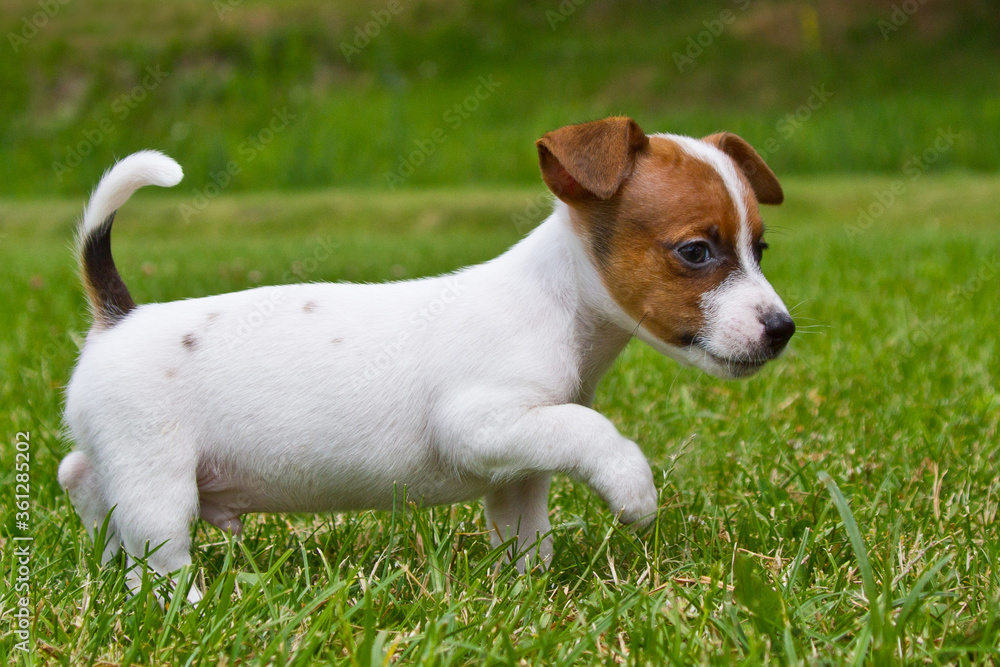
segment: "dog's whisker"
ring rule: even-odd
[[[793,305],[789,310],[789,314],[794,314],[795,310],[803,305],[808,302],[814,300],[814,297],[808,297]]]
[[[632,331],[630,335],[630,340],[635,338],[635,335],[648,315],[648,313],[644,313],[642,317],[636,325]]]

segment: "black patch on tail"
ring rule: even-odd
[[[127,315],[136,306],[114,263],[111,250],[111,230],[116,213],[111,213],[97,229],[87,235],[82,245],[81,254],[83,278],[92,302],[95,316],[105,326],[112,326]]]

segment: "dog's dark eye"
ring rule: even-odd
[[[758,264],[761,262],[764,251],[768,249],[769,245],[764,241],[760,241],[755,245],[754,249],[754,253],[756,260]]]
[[[703,264],[710,260],[712,256],[710,247],[707,242],[700,241],[685,244],[676,249],[677,254],[688,263],[698,265]]]

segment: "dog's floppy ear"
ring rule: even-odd
[[[542,175],[546,184],[555,195],[568,203],[594,198],[605,200],[614,195],[632,170],[637,152],[648,145],[648,138],[633,119],[625,117],[612,117],[603,120],[569,126],[547,133],[536,142]]]
[[[724,132],[706,136],[702,140],[715,146],[728,155],[736,163],[748,180],[758,201],[763,204],[780,204],[783,200],[783,192],[778,179],[762,158],[749,143],[739,136],[732,133]]]

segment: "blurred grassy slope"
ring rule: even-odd
[[[392,172],[407,186],[454,184],[524,184],[538,181],[532,140],[551,128],[616,113],[632,114],[647,130],[705,134],[723,128],[739,132],[761,148],[778,173],[830,171],[900,172],[907,160],[932,146],[942,127],[959,134],[953,146],[934,154],[934,166],[992,170],[1000,166],[1000,85],[998,16],[989,3],[973,0],[921,5],[911,17],[890,1],[862,2],[589,2],[410,1],[380,0],[336,4],[310,0],[199,0],[67,3],[47,17],[40,5],[0,0],[0,27],[5,37],[0,60],[0,195],[80,194],[90,189],[113,159],[144,147],[164,150],[184,164],[188,196],[214,197],[216,189],[310,188],[344,184],[385,187]],[[367,45],[357,35],[367,27],[374,36]],[[492,93],[482,87],[481,79],[499,84]],[[677,66],[674,53],[693,57]],[[343,43],[359,49],[345,57]],[[373,24],[373,10],[386,25]],[[464,101],[473,111],[455,111]]]

